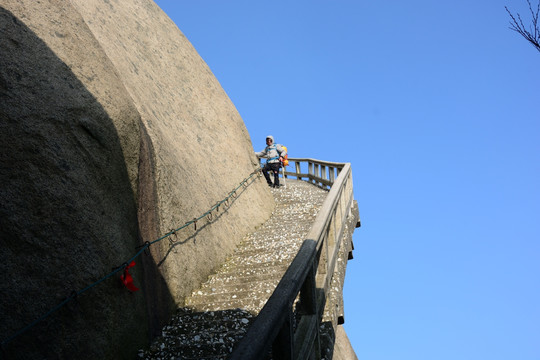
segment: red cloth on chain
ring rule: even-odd
[[[121,280],[125,287],[129,290],[133,292],[140,290],[133,283],[133,278],[129,273],[128,269],[134,266],[135,266],[135,262],[133,260],[131,263],[124,268],[124,272],[121,276]]]

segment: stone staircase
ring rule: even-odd
[[[155,339],[149,348],[140,350],[138,356],[142,359],[226,359],[239,339],[243,337],[251,321],[263,307],[293,259],[311,226],[328,192],[306,182],[288,179],[286,188],[271,189],[276,203],[276,207],[270,219],[242,241],[234,253],[215,274],[211,275],[207,281],[186,300],[185,308],[180,308],[168,324],[162,330],[162,335]]]

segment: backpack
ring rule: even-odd
[[[286,146],[282,145],[281,145],[282,147],[287,153],[283,158],[282,164],[285,168],[286,165],[287,167],[289,163],[288,159],[288,151]]]

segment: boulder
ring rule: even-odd
[[[228,256],[242,237],[268,218],[275,204],[264,182],[254,177],[224,204],[207,216],[152,244],[144,253],[140,246],[154,241],[207,212],[241,183],[257,166],[251,141],[242,119],[213,74],[175,24],[151,0],[75,0],[68,2],[52,0],[3,0],[0,10],[0,126],[3,137],[0,147],[0,231],[2,254],[0,292],[0,334],[6,354],[14,358],[129,358],[155,334],[176,307]],[[139,291],[131,292],[119,281],[124,263],[133,259],[136,265],[129,270]],[[32,324],[44,314],[45,320]]]

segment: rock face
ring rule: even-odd
[[[20,335],[11,336],[75,293],[98,281],[136,254],[137,246],[156,239],[209,210],[250,174],[257,163],[244,122],[212,73],[174,23],[151,0],[40,0],[2,0],[0,7],[0,128],[3,138],[0,147],[0,230],[2,254],[0,292],[0,335],[8,358],[131,358],[169,318],[170,312],[230,254],[238,241],[269,217],[275,203],[264,182],[254,181],[210,219],[204,219],[149,247],[149,255],[141,254],[130,272],[139,291],[132,294],[120,284],[120,272],[104,280]]]

